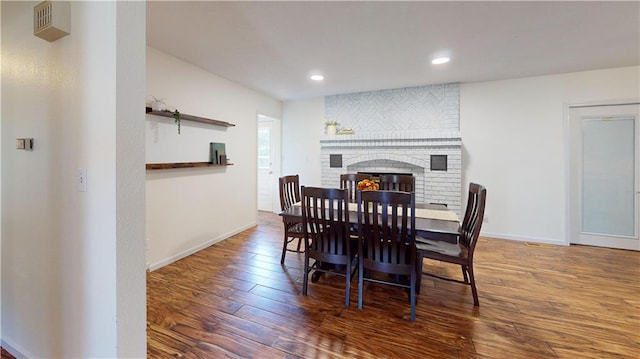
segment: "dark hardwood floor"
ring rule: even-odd
[[[357,281],[354,277],[351,306],[344,309],[344,283],[342,277],[322,277],[318,283],[310,283],[308,297],[301,296],[303,256],[288,252],[284,266],[279,265],[283,227],[277,214],[259,213],[259,225],[168,266],[148,274],[148,357],[154,358],[505,358],[640,358],[640,253],[636,252],[581,246],[560,247],[486,238],[481,238],[476,251],[475,265],[480,307],[474,307],[470,287],[425,277],[417,303],[417,320],[409,321],[410,308],[406,293],[402,289],[373,284],[367,284],[363,311],[357,310]],[[461,277],[460,267],[424,262],[424,270]]]
[[[3,348],[0,348],[1,358],[2,359],[16,359],[13,355],[8,352]]]

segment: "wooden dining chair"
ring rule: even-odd
[[[330,272],[346,277],[345,308],[350,305],[350,284],[357,267],[357,260],[356,256],[357,250],[356,240],[351,240],[349,230],[348,189],[307,187],[302,186],[302,207],[304,226],[307,230],[305,236],[305,257],[303,287],[302,294],[306,296],[310,271],[321,272]],[[310,259],[315,259],[314,263],[310,265]]]
[[[408,192],[415,192],[415,176],[409,175],[388,175],[380,175],[380,189],[383,190],[399,191]]]
[[[445,280],[457,282],[471,286],[474,303],[475,306],[479,306],[479,303],[473,267],[473,259],[475,250],[483,220],[486,201],[486,190],[484,186],[474,183],[469,183],[468,199],[465,214],[460,230],[459,239],[457,244],[433,240],[428,238],[416,237],[417,255],[417,269],[418,273],[417,286],[418,294],[420,289],[422,275],[426,275]],[[429,273],[423,272],[422,264],[424,258],[461,265],[462,270],[463,280],[444,277]]]
[[[279,178],[279,190],[281,209],[283,211],[287,210],[296,203],[300,201],[300,196],[299,175],[287,175]],[[288,222],[284,222],[284,239],[281,257],[281,264],[284,264],[285,256],[287,251],[301,253],[301,244],[304,237],[304,228],[301,222]],[[297,250],[289,249],[290,243],[298,239]]]
[[[348,174],[344,174],[340,175],[340,188],[344,189],[348,189],[349,197],[349,202],[355,202],[356,198],[356,193],[358,181],[359,182],[365,179],[371,180],[371,176],[367,174],[362,174],[350,173]]]
[[[358,214],[358,225],[360,236],[358,243],[359,269],[359,281],[358,308],[362,309],[364,289],[363,282],[368,281],[401,287],[409,289],[409,299],[411,307],[411,320],[415,321],[416,291],[416,258],[415,227],[415,194],[411,192],[387,191],[379,190],[377,191],[357,191]],[[391,274],[393,276],[380,276],[379,273]]]

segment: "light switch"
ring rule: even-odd
[[[16,139],[16,149],[25,149],[25,139]]]

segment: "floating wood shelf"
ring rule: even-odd
[[[186,168],[207,167],[224,167],[233,165],[233,163],[221,164],[213,164],[209,162],[183,162],[179,163],[154,163],[146,164],[146,170],[172,169],[181,168]]]
[[[235,124],[217,120],[196,116],[181,113],[180,117],[181,121],[185,120],[214,125],[226,127],[234,127]],[[146,114],[156,115],[157,116],[167,117],[175,119],[173,112],[165,111],[154,111],[149,107],[145,107]]]

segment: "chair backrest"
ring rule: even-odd
[[[484,186],[474,183],[470,183],[469,187],[467,204],[465,214],[460,231],[460,242],[468,248],[468,256],[471,260],[478,239],[484,216],[486,200],[486,189]]]
[[[348,196],[350,202],[355,202],[356,193],[357,187],[357,183],[365,179],[371,179],[371,176],[367,174],[355,174],[352,173],[348,174],[344,174],[340,175],[340,189],[348,189]]]
[[[410,175],[380,175],[380,189],[383,190],[397,191],[408,192],[415,192],[415,177]]]
[[[305,249],[311,258],[324,262],[338,264],[349,264],[351,256],[349,212],[348,207],[348,191],[344,189],[309,187],[301,186],[302,198],[303,226],[307,228],[305,240]]]
[[[294,203],[300,202],[300,196],[299,175],[287,175],[279,178],[279,192],[280,198],[281,210],[284,211],[291,207]]]
[[[377,191],[357,191],[358,215],[358,226],[361,237],[359,244],[359,256],[364,263],[364,267],[386,273],[409,274],[415,269],[416,254],[415,233],[415,193],[411,192],[389,191],[379,190]]]

